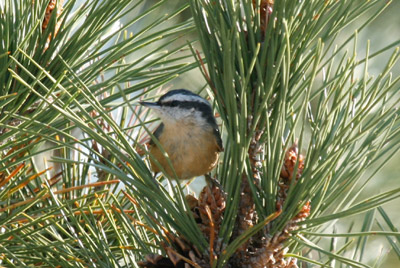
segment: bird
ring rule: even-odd
[[[151,169],[157,174],[162,171],[168,175],[172,179],[184,180],[207,174],[215,167],[218,161],[219,155],[224,149],[220,133],[210,103],[202,97],[186,89],[176,89],[168,92],[161,96],[157,102],[140,102],[140,104],[153,110],[161,119],[161,123],[156,129],[153,134],[165,152],[167,153],[172,165],[172,168],[163,152],[152,139],[149,144],[149,149]]]

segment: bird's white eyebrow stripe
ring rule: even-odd
[[[186,102],[200,102],[205,103],[209,105],[209,102],[199,96],[187,95],[180,94],[176,94],[162,99],[162,103],[165,103],[173,101]]]

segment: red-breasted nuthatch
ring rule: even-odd
[[[162,122],[154,132],[154,136],[157,138],[163,149],[168,155],[176,174],[178,178],[183,180],[203,175],[211,171],[216,165],[218,160],[219,152],[223,151],[223,147],[221,138],[211,106],[208,101],[196,94],[184,89],[179,89],[170,91],[164,95],[155,103],[147,102],[142,102],[139,104],[153,109],[160,118]],[[174,179],[174,173],[167,160],[158,146],[152,140],[150,143],[150,160],[153,171],[156,173],[160,172],[160,168],[151,158],[155,158],[169,176]]]

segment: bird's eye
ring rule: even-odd
[[[175,107],[179,105],[178,101],[173,101],[170,103],[171,107]]]

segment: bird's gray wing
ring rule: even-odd
[[[164,127],[164,125],[165,124],[161,123],[154,132],[153,134],[158,140],[160,136],[163,131]],[[152,138],[150,141],[150,145],[154,145],[154,142]]]

